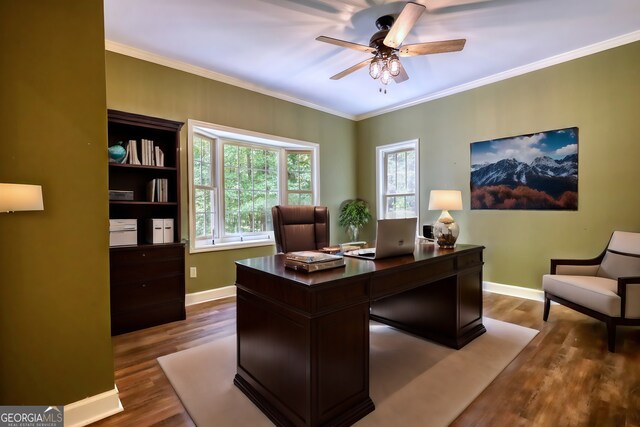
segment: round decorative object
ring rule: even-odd
[[[447,223],[439,221],[434,224],[433,231],[434,237],[438,245],[443,248],[454,248],[457,239],[459,234],[459,227],[456,222],[452,221]]]
[[[126,156],[126,152],[125,148],[120,145],[114,145],[108,148],[109,157],[109,161],[112,162],[118,163],[122,163]]]

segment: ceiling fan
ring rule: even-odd
[[[439,53],[459,51],[463,49],[467,39],[460,39],[402,45],[404,40],[424,11],[426,6],[412,2],[408,2],[396,19],[391,15],[382,16],[376,20],[376,26],[379,30],[371,38],[368,46],[320,35],[316,40],[339,46],[373,54],[373,58],[365,60],[331,77],[334,81],[340,79],[368,65],[370,76],[374,79],[378,79],[386,86],[392,78],[397,83],[405,82],[409,78],[400,61],[399,57],[407,57]]]

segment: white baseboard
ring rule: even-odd
[[[225,287],[213,289],[208,290],[199,292],[191,293],[186,294],[185,305],[188,306],[204,302],[230,297],[236,296],[236,285],[231,285]]]
[[[64,406],[64,427],[79,427],[87,425],[115,414],[123,411],[123,407],[119,399],[119,393],[117,388],[114,384],[114,389],[98,394]]]
[[[503,284],[493,282],[483,281],[483,290],[488,292],[511,296],[533,300],[538,301],[544,301],[544,292],[541,290]]]

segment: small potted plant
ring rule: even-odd
[[[372,217],[366,201],[359,199],[347,200],[342,204],[338,220],[340,226],[345,228],[352,241],[357,241],[359,233],[363,226],[367,224]]]

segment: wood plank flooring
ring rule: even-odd
[[[489,317],[540,330],[539,334],[496,379],[453,423],[454,427],[479,426],[495,427],[536,426],[613,426],[640,427],[640,328],[619,327],[617,353],[608,353],[606,345],[606,331],[603,323],[558,305],[552,305],[548,323],[542,321],[542,303],[494,294],[484,293],[484,314]],[[157,357],[203,344],[217,338],[235,333],[235,299],[230,298],[187,307],[187,320],[114,337],[115,379],[125,411],[91,425],[94,426],[194,426],[156,361]]]

